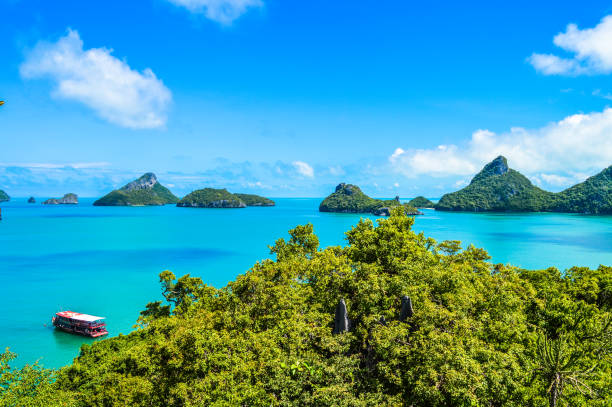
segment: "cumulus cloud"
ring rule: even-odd
[[[199,13],[203,14],[210,19],[225,24],[229,24],[247,12],[251,8],[261,7],[263,4],[261,0],[167,0],[176,5],[183,7],[194,13]]]
[[[554,185],[566,185],[587,174],[592,174],[612,164],[612,107],[600,112],[573,115],[538,129],[511,128],[508,132],[497,134],[487,130],[478,130],[462,145],[444,145],[429,149],[415,149],[405,150],[399,147],[390,155],[389,160],[393,168],[407,177],[426,175],[438,177],[473,175],[486,163],[498,155],[505,155],[513,168]]]
[[[569,24],[564,32],[557,34],[553,41],[555,45],[566,51],[575,54],[569,58],[565,58],[552,54],[542,54],[534,53],[528,59],[535,69],[546,75],[570,75],[593,74],[606,74],[612,72],[612,15],[603,18],[596,27],[581,30],[574,24]]]
[[[312,178],[314,177],[314,169],[307,163],[300,161],[294,161],[292,164],[297,172],[301,175],[305,177]]]
[[[55,84],[54,96],[81,102],[93,110],[102,118],[117,125],[130,128],[155,128],[164,126],[167,119],[167,110],[172,99],[171,92],[155,74],[148,68],[140,72],[134,70],[124,61],[112,56],[112,50],[104,48],[93,48],[85,50],[78,31],[68,30],[67,34],[54,43],[40,42],[27,56],[20,69],[23,78],[50,78]]]

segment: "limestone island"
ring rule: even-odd
[[[335,188],[335,192],[330,195],[322,201],[319,207],[319,212],[354,213],[370,213],[379,216],[389,216],[391,208],[398,206],[404,206],[407,215],[418,215],[423,214],[410,204],[402,204],[399,200],[399,196],[392,200],[380,200],[372,198],[363,193],[359,187],[351,184],[341,183]]]
[[[194,191],[182,198],[177,204],[178,207],[209,208],[244,208],[248,205],[236,195],[231,193],[225,189],[204,188],[199,190]]]
[[[612,214],[612,166],[578,184],[558,193],[549,192],[535,186],[524,176],[518,172],[508,167],[507,158],[499,156],[485,166],[472,180],[469,185],[458,191],[444,195],[435,206],[436,210],[449,211],[496,212],[556,212],[602,214]]]
[[[244,202],[248,206],[254,206],[259,207],[264,206],[266,207],[275,206],[275,202],[273,200],[257,195],[252,194],[248,194],[236,193],[234,195]]]
[[[0,202],[5,202],[10,201],[10,198],[8,194],[7,194],[2,190],[0,190]]]
[[[408,206],[409,205],[416,208],[434,208],[435,204],[430,200],[422,196],[417,196],[419,197],[414,198],[408,202]]]
[[[67,193],[61,198],[51,198],[46,200],[41,204],[48,205],[78,204],[78,197],[76,194],[72,193]]]
[[[30,204],[37,202],[36,201],[34,197],[30,197],[27,201],[27,203],[31,203]]]
[[[127,184],[120,189],[114,190],[103,197],[94,202],[93,206],[157,206],[176,203],[180,200],[171,191],[159,183],[154,173],[146,173],[139,178]]]

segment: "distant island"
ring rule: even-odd
[[[231,193],[225,189],[204,188],[199,190],[194,191],[182,198],[177,204],[178,207],[211,208],[243,208],[247,206],[239,197]]]
[[[430,200],[422,196],[417,196],[419,197],[414,198],[408,202],[408,205],[411,205],[412,207],[419,208],[434,208],[435,204]]]
[[[252,194],[232,193],[225,189],[206,188],[194,191],[182,198],[177,204],[178,207],[207,208],[244,208],[248,206],[261,207],[268,207],[275,206],[275,202],[267,198]]]
[[[354,213],[370,213],[379,216],[389,216],[390,212],[390,208],[403,205],[407,215],[415,215],[422,214],[416,208],[410,205],[400,203],[399,198],[391,200],[380,200],[372,198],[363,193],[359,187],[351,184],[341,183],[336,187],[334,192],[322,201],[319,207],[319,212]]]
[[[581,183],[575,185],[555,195],[549,207],[550,211],[558,212],[577,213],[600,214],[612,214],[612,165]]]
[[[55,205],[74,204],[78,204],[78,197],[76,194],[72,193],[67,193],[61,198],[51,198],[46,200],[41,204],[48,205]]]
[[[435,206],[436,210],[449,211],[497,212],[557,212],[603,214],[612,214],[612,166],[585,181],[558,193],[549,192],[535,186],[522,174],[508,167],[507,158],[499,156],[485,166],[472,180],[469,185],[458,191],[444,195]]]
[[[27,201],[29,203],[35,203],[36,201],[34,197],[30,197]]]
[[[121,188],[113,191],[94,202],[94,206],[155,206],[178,203],[179,199],[171,191],[159,183],[154,173],[146,173],[139,178],[127,184]]]
[[[248,194],[236,193],[234,195],[244,202],[248,206],[275,206],[275,202],[267,198],[257,195],[252,194]]]
[[[3,202],[10,201],[10,198],[8,194],[7,194],[2,190],[0,190],[0,202]]]

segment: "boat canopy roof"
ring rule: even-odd
[[[71,311],[62,311],[55,314],[58,316],[70,319],[87,322],[92,322],[105,319],[104,317],[95,316],[86,314],[79,313]]]

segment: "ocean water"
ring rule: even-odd
[[[52,315],[59,310],[72,310],[106,317],[110,335],[129,334],[139,314],[148,302],[161,299],[158,277],[159,272],[169,269],[179,276],[189,273],[216,287],[221,287],[258,261],[269,256],[268,246],[296,225],[311,222],[323,246],[344,244],[344,232],[357,223],[362,215],[318,213],[319,199],[276,199],[277,207],[236,209],[201,209],[166,207],[92,207],[93,199],[82,199],[78,206],[62,206],[27,204],[24,197],[0,205],[3,219],[0,223],[0,272],[2,308],[0,315],[0,348],[8,347],[19,355],[16,365],[37,361],[47,367],[61,367],[78,355],[80,345],[94,340],[55,331],[50,323]],[[495,261],[530,268],[555,266],[563,270],[574,265],[596,267],[600,264],[612,265],[612,217],[562,214],[481,214],[439,212],[424,209],[425,215],[416,218],[414,229],[438,240],[453,239],[485,248]]]

